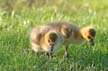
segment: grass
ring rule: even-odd
[[[53,2],[49,3],[46,5],[42,5],[35,9],[26,9],[24,8],[20,10],[19,9],[17,10],[15,9],[9,16],[6,11],[0,11],[0,71],[107,71],[108,69],[108,24],[107,26],[108,18],[108,1],[106,0],[72,0],[74,1],[69,0],[65,1],[61,0],[58,0],[58,2],[54,0],[54,4]],[[30,30],[33,26],[36,26],[44,24],[48,22],[57,21],[60,20],[65,20],[73,22],[81,26],[92,25],[96,27],[97,34],[95,40],[95,46],[93,47],[89,46],[88,42],[80,45],[75,45],[71,44],[69,48],[69,56],[68,60],[65,60],[63,57],[63,48],[61,48],[55,52],[55,56],[56,55],[52,60],[50,60],[43,54],[42,54],[38,57],[37,58],[35,54],[31,49],[29,43],[29,38],[28,34]]]

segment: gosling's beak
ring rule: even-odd
[[[52,52],[54,48],[54,44],[51,44],[50,46],[51,50]]]
[[[89,41],[90,45],[94,46],[94,42],[93,39]]]

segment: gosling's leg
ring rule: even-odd
[[[53,53],[51,52],[46,52],[46,54],[51,60],[53,57]]]
[[[68,58],[68,46],[64,46],[64,57],[67,58]]]

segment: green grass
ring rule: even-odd
[[[13,14],[7,15],[9,14],[5,11],[0,11],[0,71],[107,71],[108,69],[108,1],[106,0],[65,0],[67,1],[59,0],[58,1],[54,0],[55,1],[47,4],[44,4],[35,9],[33,8],[31,9],[25,8],[26,6],[22,9],[21,10],[16,8],[13,10]],[[35,53],[31,50],[29,42],[29,38],[28,34],[31,29],[33,26],[37,26],[43,24],[54,21],[58,21],[59,20],[64,20],[74,22],[79,25],[81,26],[92,25],[96,27],[97,34],[95,40],[95,46],[93,47],[89,46],[88,42],[80,45],[70,45],[69,50],[69,56],[68,60],[65,60],[63,57],[63,48],[61,48],[55,52],[55,57],[51,60],[50,60],[43,54],[42,54],[38,57],[36,57]],[[15,15],[14,13],[15,11]]]

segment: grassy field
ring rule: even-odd
[[[16,2],[16,3],[13,7],[12,5],[12,10],[8,8],[7,4],[5,4],[7,0],[0,0],[0,3],[4,4],[6,6],[6,10],[5,8],[0,10],[0,71],[108,71],[108,0],[54,0],[50,1],[50,0],[43,1],[41,0],[39,1],[31,7],[28,7],[22,3]],[[51,60],[50,60],[43,54],[42,54],[38,57],[36,57],[35,53],[32,51],[30,47],[28,34],[30,30],[33,26],[37,26],[43,24],[54,21],[58,21],[60,20],[64,20],[74,22],[79,25],[81,26],[92,25],[96,27],[97,34],[95,40],[95,46],[93,47],[89,46],[88,42],[80,45],[75,45],[71,44],[69,48],[69,56],[68,60],[65,60],[63,57],[63,48],[61,48],[55,52],[55,57]],[[19,0],[15,0],[17,1]]]

